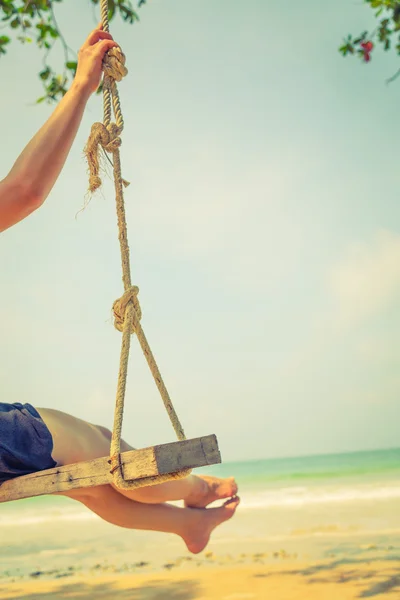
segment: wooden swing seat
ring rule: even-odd
[[[128,481],[176,473],[183,469],[190,469],[220,463],[221,459],[215,434],[208,436],[169,443],[121,453],[121,460],[124,479]],[[110,471],[109,456],[88,461],[67,465],[33,473],[8,480],[0,485],[0,503],[29,497],[66,492],[74,489],[109,484],[113,483],[113,475]]]

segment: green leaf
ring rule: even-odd
[[[111,21],[113,18],[115,14],[116,7],[115,2],[114,0],[108,0],[108,19]]]
[[[69,69],[74,70],[77,68],[77,63],[76,61],[74,62],[71,61],[66,63],[66,67]]]
[[[5,16],[2,20],[6,21],[7,20],[8,20],[15,14],[16,10],[14,6],[10,5],[6,5],[2,7],[3,13],[4,11]]]
[[[20,35],[16,37],[17,40],[24,44],[27,43],[31,43],[33,39],[23,34]]]
[[[354,54],[354,46],[351,44],[347,43],[345,44],[339,48],[339,52],[341,52],[343,56],[345,56],[350,53],[350,54]]]
[[[47,80],[49,77],[51,73],[51,71],[49,67],[47,67],[39,73],[40,78],[43,80]]]

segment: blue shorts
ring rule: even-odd
[[[8,479],[46,469],[56,467],[56,462],[52,459],[53,443],[51,433],[34,407],[29,404],[16,403],[12,404],[0,403],[0,483]]]

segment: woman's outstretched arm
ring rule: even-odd
[[[101,78],[103,58],[108,49],[117,46],[109,33],[105,32],[99,27],[91,33],[79,52],[77,73],[71,87],[48,120],[25,148],[4,180],[0,182],[0,232],[10,227],[28,216],[44,202],[54,185],[63,167],[76,135],[89,97],[98,87]]]

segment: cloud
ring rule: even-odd
[[[351,244],[345,248],[341,258],[328,268],[325,279],[320,282],[321,288],[325,288],[324,300],[320,307],[312,316],[304,316],[309,319],[308,339],[302,339],[297,348],[284,366],[284,374],[290,373],[297,382],[304,380],[306,386],[319,378],[331,377],[333,362],[337,371],[344,372],[351,363],[353,372],[357,369],[368,370],[368,381],[383,370],[398,367],[395,358],[399,355],[398,328],[393,320],[392,309],[397,306],[400,295],[400,235],[390,230],[378,230],[368,240]]]
[[[336,323],[345,328],[357,325],[383,314],[387,310],[397,301],[400,294],[400,235],[387,230],[379,230],[369,242],[353,244],[348,250],[342,261],[334,266],[328,278],[330,292],[332,293],[334,302],[334,314]]]

